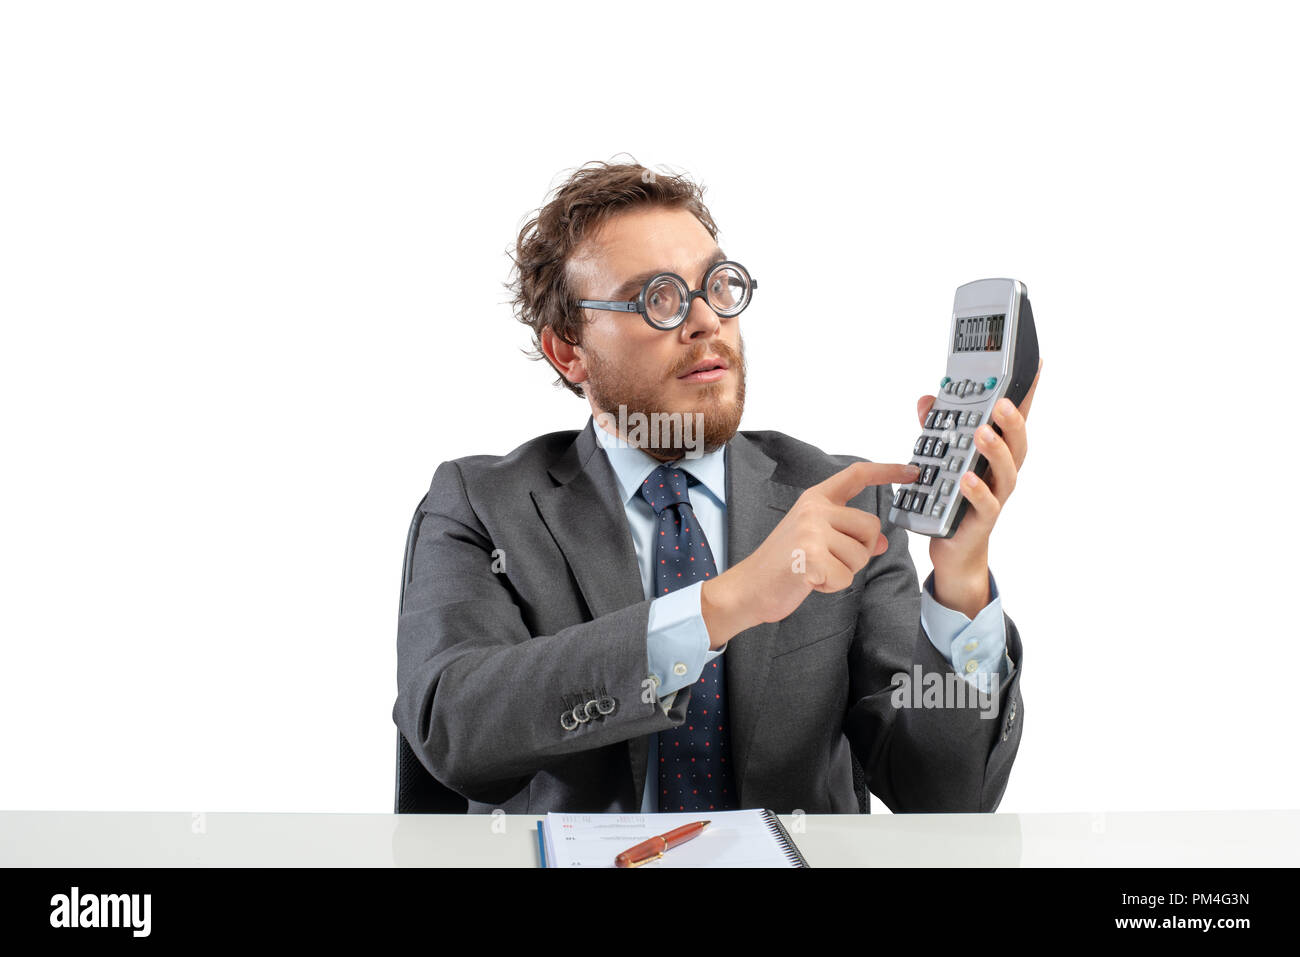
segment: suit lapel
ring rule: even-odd
[[[770,477],[778,464],[738,431],[727,446],[726,459],[728,552],[727,568],[733,567],[746,558],[764,541],[793,505],[802,490],[773,481]],[[728,644],[724,655],[731,730],[731,747],[735,760],[736,786],[742,799],[750,749],[762,712],[766,682],[779,623],[766,623],[737,634]]]
[[[586,604],[594,618],[645,600],[635,549],[613,471],[592,433],[595,424],[590,417],[586,427],[548,470],[557,486],[532,490],[532,496],[542,518],[573,573]]]

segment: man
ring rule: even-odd
[[[1025,421],[1033,390],[1019,411],[1005,399],[993,415],[1004,436],[981,427],[975,443],[991,463],[988,485],[971,475],[960,489],[971,505],[956,536],[929,544],[934,573],[921,591],[902,530],[887,523],[892,483],[914,481],[916,468],[830,455],[779,432],[738,432],[746,386],[739,321],[758,284],[723,253],[699,188],[682,177],[654,174],[639,166],[595,163],[577,170],[519,234],[514,288],[517,317],[532,329],[538,351],[592,410],[583,430],[542,435],[504,456],[469,456],[440,464],[421,507],[398,635],[399,687],[392,717],[424,766],[477,812],[707,811],[741,807],[819,813],[859,811],[866,794],[854,790],[855,756],[868,788],[894,811],[993,811],[1001,800],[1021,735],[1020,638],[1002,608],[987,562],[989,536],[1026,454]],[[922,674],[971,693],[965,706],[919,707],[899,687]],[[656,415],[672,428],[643,428]],[[917,403],[922,420],[935,397]]]

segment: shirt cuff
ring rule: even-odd
[[[697,582],[651,601],[647,629],[647,657],[650,676],[657,681],[657,694],[668,711],[671,707],[671,699],[663,699],[698,680],[705,665],[723,652],[710,650],[710,639],[702,616],[701,597],[703,582]]]
[[[933,571],[922,586],[921,607],[921,623],[927,637],[935,648],[949,663],[953,670],[984,693],[989,693],[992,676],[996,675],[999,686],[1005,684],[1013,673],[1014,667],[1006,653],[1005,623],[998,590],[990,570],[989,577],[990,602],[972,619],[937,602],[933,592]]]

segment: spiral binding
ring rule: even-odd
[[[762,816],[767,826],[772,833],[787,860],[792,866],[805,867],[810,866],[791,838],[776,814],[771,809],[763,809]]]

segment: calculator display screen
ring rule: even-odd
[[[990,315],[977,317],[960,318],[956,320],[956,326],[953,353],[961,353],[1002,351],[1006,315]]]

